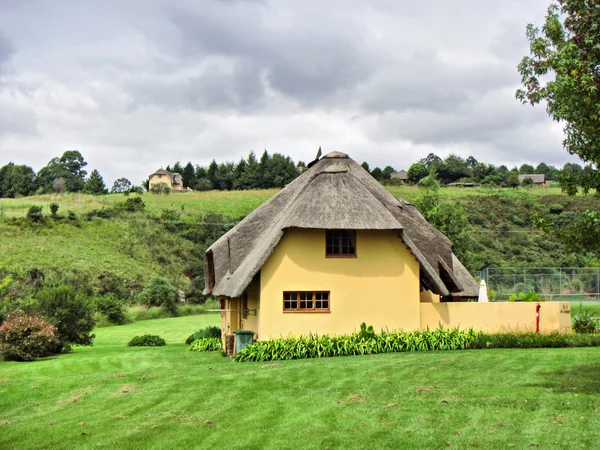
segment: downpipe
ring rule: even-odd
[[[539,334],[540,327],[540,312],[541,306],[538,302],[538,304],[536,304],[536,333]]]

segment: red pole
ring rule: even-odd
[[[538,303],[536,306],[536,333],[539,333],[540,315],[539,313],[541,308],[541,305]]]

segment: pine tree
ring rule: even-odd
[[[99,172],[95,168],[91,173],[88,179],[85,183],[84,192],[93,195],[104,195],[108,193],[102,177]]]

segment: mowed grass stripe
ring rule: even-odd
[[[188,352],[182,341],[196,329],[218,321],[218,316],[208,315],[140,322],[128,326],[100,328],[94,348],[79,348],[72,354],[30,363],[0,363],[0,448],[205,448],[225,445],[232,448],[443,448],[448,444],[461,448],[506,448],[511,442],[522,448],[534,444],[555,448],[594,448],[600,438],[600,380],[599,349],[491,350],[392,354],[371,356],[289,361],[273,363],[235,363],[216,352],[208,354]],[[126,343],[134,334],[160,334],[168,340],[166,348],[127,348]]]

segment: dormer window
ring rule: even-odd
[[[330,258],[345,257],[356,258],[356,230],[326,230],[326,257]]]

